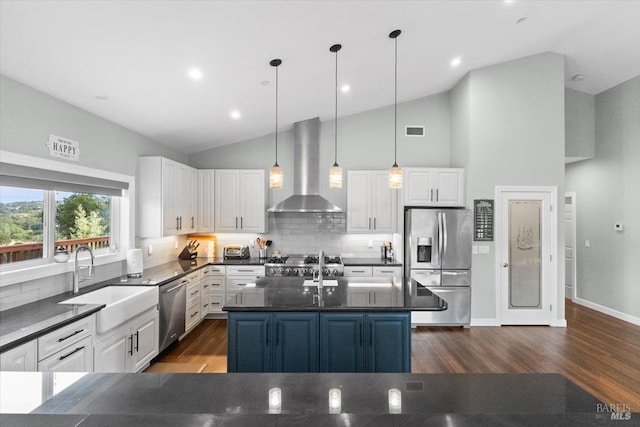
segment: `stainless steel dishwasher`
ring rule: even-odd
[[[160,287],[160,311],[159,339],[160,337],[159,351],[161,352],[180,337],[185,331],[186,297],[186,286],[188,281],[185,277],[168,283]]]

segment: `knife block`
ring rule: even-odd
[[[185,247],[181,252],[178,257],[182,260],[192,260],[196,258],[197,256],[197,251],[195,250],[192,251],[187,248],[189,247]]]

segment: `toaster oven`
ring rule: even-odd
[[[248,245],[225,245],[223,251],[223,259],[246,259],[250,258],[250,253]]]

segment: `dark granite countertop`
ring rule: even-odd
[[[385,260],[381,258],[354,258],[344,257],[342,259],[344,266],[394,266],[401,267],[402,263],[396,260]]]
[[[16,393],[0,396],[4,413],[32,412],[30,416],[4,415],[0,417],[1,425],[28,425],[42,419],[47,426],[64,425],[70,421],[79,422],[87,417],[86,425],[206,425],[206,420],[232,425],[250,426],[255,425],[361,425],[361,421],[369,425],[424,425],[427,419],[430,425],[564,425],[567,420],[580,421],[571,425],[601,425],[607,422],[610,414],[597,413],[598,400],[559,374],[350,374],[330,373],[293,374],[279,373],[216,374],[116,374],[102,373],[80,374],[57,374],[56,380],[72,384],[62,391],[53,391],[54,373],[2,372],[0,380]],[[337,387],[341,390],[340,416],[330,413],[328,405],[328,390]],[[391,387],[401,391],[401,407],[397,413],[391,414],[388,401],[388,391]],[[270,410],[268,403],[269,390],[275,387],[281,388],[281,410]],[[42,387],[18,387],[27,384],[42,384]],[[56,414],[58,417],[44,418],[43,414]],[[43,395],[42,390],[50,390],[49,395]]]
[[[416,311],[416,307],[404,307],[404,298],[402,277],[340,277],[336,279],[325,279],[322,292],[318,293],[317,286],[303,286],[312,281],[303,277],[269,277],[259,279],[252,283],[245,285],[244,289],[240,290],[235,298],[228,298],[223,307],[225,311],[357,311]],[[444,307],[422,308],[417,310],[434,311],[446,310],[446,303]],[[338,284],[330,287],[330,283]]]

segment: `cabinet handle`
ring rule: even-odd
[[[369,336],[370,340],[370,347],[373,347],[373,325],[374,324],[370,323],[370,332]]]
[[[266,323],[266,340],[265,345],[268,346],[269,346],[269,323]]]
[[[177,215],[176,220],[176,230],[179,230],[180,229],[179,224],[179,218]]]
[[[362,323],[360,324],[359,333],[360,331],[359,337],[360,347],[362,347],[363,343],[363,337],[364,333],[363,328],[364,330],[364,324]]]
[[[193,215],[191,218],[191,227],[192,229],[195,228],[194,222],[195,220]]]
[[[363,270],[352,270],[353,273],[365,273],[365,271]]]
[[[238,227],[238,218],[236,215],[235,220],[235,229],[239,228]]]
[[[199,291],[198,292],[197,290],[193,292],[189,295],[192,296],[198,293]]]
[[[238,269],[237,272],[254,272],[254,270],[250,269]]]
[[[80,346],[82,347],[79,347],[67,354],[59,357],[59,359],[60,361],[65,359],[81,350],[85,348],[85,346]]]
[[[196,316],[199,312],[200,311],[197,311],[193,313],[190,317],[192,318]]]
[[[203,308],[205,308],[210,304],[205,304],[204,303]]]
[[[220,305],[220,303],[218,302],[214,302],[216,303],[210,303],[213,305]]]
[[[243,229],[243,218],[241,215],[240,220],[241,220],[240,223],[240,225],[241,223],[240,228]]]
[[[430,201],[433,201],[433,189],[430,189]]]
[[[132,357],[133,355],[133,334],[131,334],[129,338],[130,342],[130,349],[129,353]]]
[[[371,229],[371,218],[368,218],[368,229]]]
[[[394,271],[392,270],[379,270],[379,273],[394,273]]]
[[[436,201],[439,201],[439,189],[436,189]]]
[[[376,217],[374,217],[373,222],[373,228],[374,230],[377,229],[376,221]]]
[[[277,347],[279,344],[279,335],[280,327],[280,323],[278,320],[276,327],[276,341],[275,343]]]
[[[136,339],[135,349],[137,353],[139,350],[139,331],[136,331],[135,335]]]
[[[72,337],[84,331],[84,329],[80,329],[82,330],[78,330],[69,335],[58,339],[58,342],[62,342],[67,339]]]

